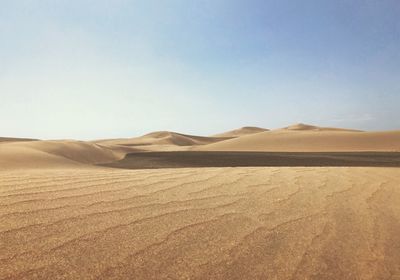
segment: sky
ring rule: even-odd
[[[400,1],[394,0],[117,0],[0,0],[0,135],[46,139],[95,139],[137,136],[151,131],[168,130],[201,135],[209,135],[243,126],[258,126],[268,128],[277,128],[300,122],[318,125],[373,130],[400,130]]]

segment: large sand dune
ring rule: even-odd
[[[400,131],[376,132],[368,132],[350,131],[335,129],[301,129],[303,130],[281,129],[283,130],[268,131],[227,140],[220,142],[193,148],[196,150],[207,151],[257,151],[298,152],[337,152],[352,151],[356,152],[365,151],[400,151]]]
[[[219,141],[226,140],[226,138],[212,137],[207,137],[188,135],[171,132],[154,132],[141,137],[126,139],[117,139],[94,141],[89,142],[69,140],[45,141],[28,141],[28,139],[8,138],[0,138],[0,169],[29,168],[46,168],[73,167],[79,165],[90,165],[113,162],[121,159],[129,152],[160,150],[164,151],[169,150],[186,150],[193,146],[209,144]]]
[[[299,124],[281,129],[270,131],[261,128],[247,127],[225,133],[212,137],[195,136],[165,131],[151,133],[135,138],[102,140],[89,142],[68,140],[48,141],[29,141],[32,139],[1,138],[0,145],[0,169],[27,168],[52,168],[81,165],[90,165],[114,162],[120,160],[130,153],[135,152],[164,151],[237,151],[280,152],[362,152],[366,151],[385,152],[400,152],[400,131],[368,132],[335,128],[325,128],[309,125]]]
[[[4,143],[0,145],[0,169],[29,168],[57,168],[71,166],[88,165],[111,162],[118,160],[124,157],[125,153],[116,149],[111,149],[108,147],[81,141],[62,140],[58,141],[43,141],[21,142]]]
[[[173,169],[132,171],[91,169],[0,171],[0,279],[237,279],[400,279],[400,169],[376,168],[208,168],[202,169]]]
[[[128,147],[135,147],[142,150],[152,151],[157,150],[187,150],[191,146],[204,145],[213,143],[227,139],[224,137],[209,137],[190,135],[167,131],[156,131],[158,132],[153,132],[140,137],[131,138],[123,139],[115,139],[94,141],[94,143],[99,143],[103,145],[123,146]]]

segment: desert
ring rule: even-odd
[[[162,132],[136,138],[92,141],[52,141],[7,139],[0,143],[0,279],[395,279],[400,276],[399,232],[400,204],[400,161],[399,144],[400,132],[373,132],[345,131],[313,127],[306,130],[262,130],[225,136],[202,137]],[[146,155],[174,154],[162,158],[162,164],[145,161]],[[325,146],[326,134],[346,141],[333,141]],[[279,164],[271,159],[271,155],[281,156]],[[335,157],[347,159],[335,165]],[[315,160],[316,155],[324,157],[324,161]],[[133,154],[133,163],[125,162]],[[357,148],[354,143],[364,143]]]
[[[400,0],[284,0],[0,0],[0,280],[400,280]]]

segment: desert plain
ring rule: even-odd
[[[92,141],[19,139],[9,137],[0,139],[0,279],[400,279],[400,131],[370,132],[297,124],[282,129],[270,130],[254,127],[247,127],[211,136],[196,136],[164,131],[127,139],[108,139]]]

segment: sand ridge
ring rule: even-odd
[[[132,147],[146,151],[147,150],[187,150],[190,146],[204,145],[214,143],[220,141],[227,140],[223,137],[211,137],[190,135],[167,131],[157,131],[139,137],[123,139],[116,139],[92,141],[95,143],[105,145]]]
[[[246,126],[241,128],[233,130],[218,134],[212,136],[216,137],[219,137],[234,138],[246,135],[268,131],[268,129],[250,126]]]

